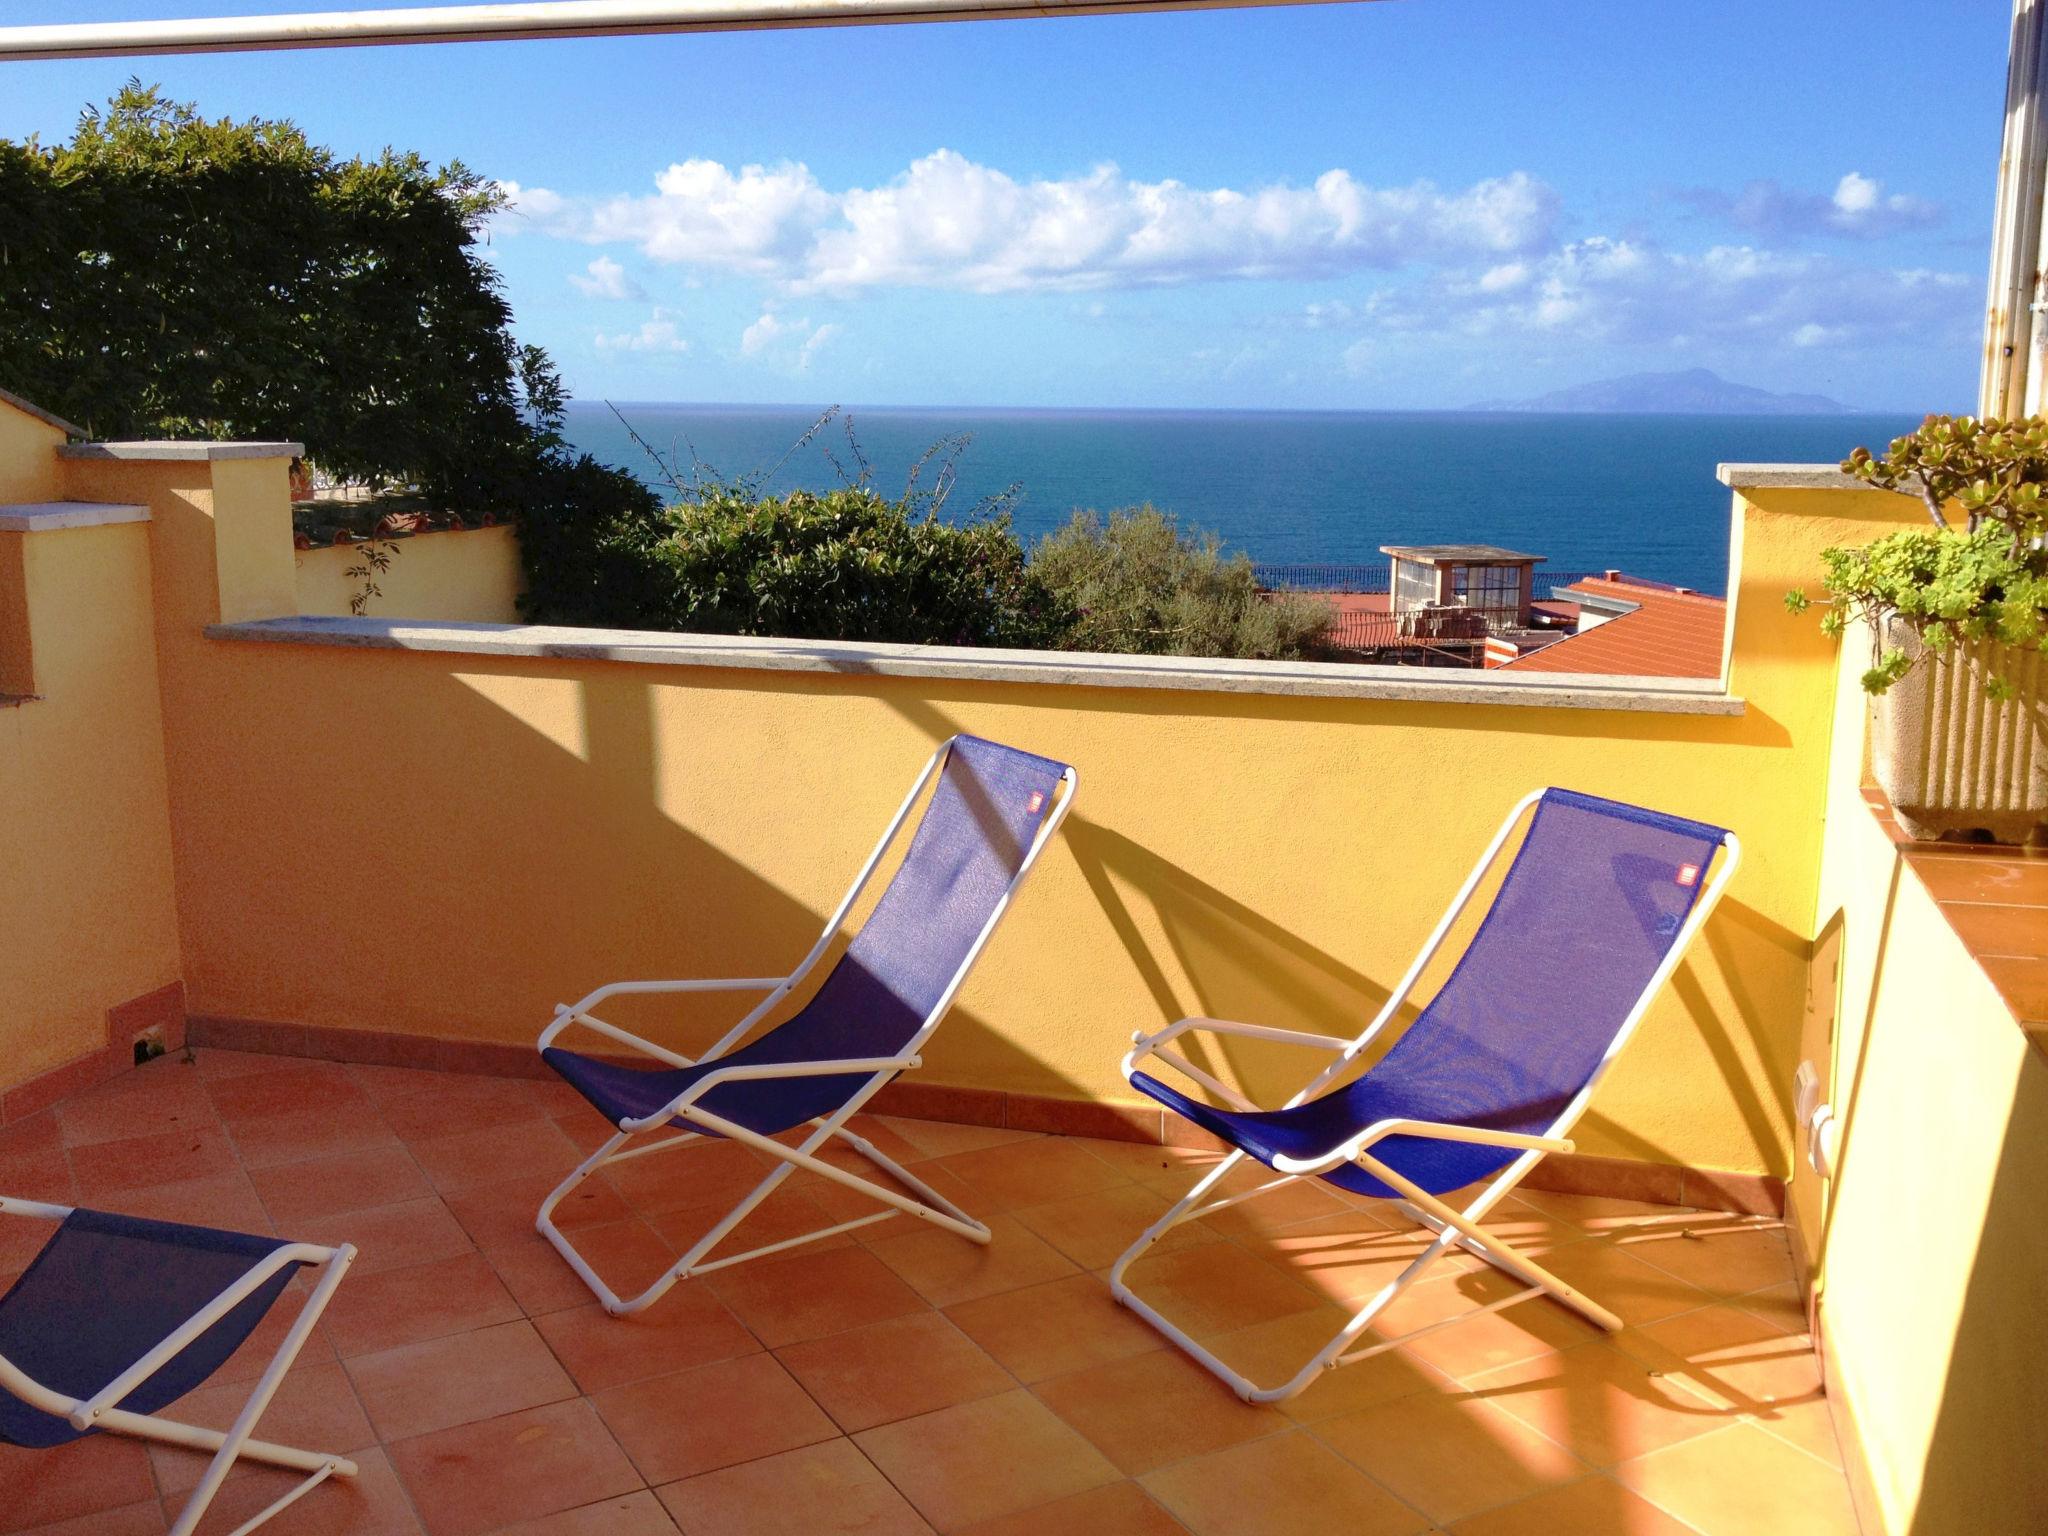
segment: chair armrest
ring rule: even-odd
[[[694,1062],[594,1016],[589,1010],[612,996],[737,991],[763,991],[773,995],[759,1007],[765,1008],[793,982],[792,977],[656,981],[626,981],[610,983],[596,989],[573,1005],[558,1004],[550,1024],[545,1027],[537,1042],[537,1049],[546,1050],[570,1024],[579,1024],[674,1066],[691,1066]]]
[[[1320,1173],[1355,1159],[1380,1141],[1393,1136],[1406,1136],[1523,1150],[1570,1153],[1576,1145],[1568,1138],[1548,1137],[1406,1118],[1392,1118],[1379,1121],[1319,1157],[1307,1158],[1275,1157],[1272,1164],[1278,1171],[1297,1174]]]
[[[806,1062],[734,1064],[715,1068],[704,1074],[662,1109],[644,1118],[620,1121],[621,1131],[636,1132],[667,1121],[718,1086],[735,1081],[846,1075],[913,1069],[921,1065],[921,1058],[914,1055],[906,1057],[830,1059]]]
[[[1134,1034],[1134,1047],[1123,1059],[1120,1067],[1128,1080],[1145,1057],[1153,1055],[1241,1110],[1254,1111],[1259,1107],[1179,1055],[1164,1048],[1183,1033],[1196,1032],[1231,1035],[1334,1052],[1347,1052],[1353,1044],[1349,1041],[1316,1034],[1223,1020],[1198,1017],[1182,1019],[1150,1035]]]

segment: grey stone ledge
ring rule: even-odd
[[[87,442],[62,445],[57,449],[60,456],[71,459],[92,460],[165,461],[214,461],[240,459],[295,458],[304,455],[304,444],[293,442],[219,442],[199,440],[139,440],[119,442]]]
[[[1837,464],[1779,464],[1723,463],[1717,466],[1717,477],[1722,485],[1737,489],[1812,489],[1878,491],[1884,488],[1869,485],[1842,471]]]
[[[1711,681],[1551,674],[1509,680],[1485,673],[1332,663],[1279,662],[792,640],[556,627],[301,616],[215,625],[205,631],[213,639],[527,658],[1072,686],[1718,715],[1741,715],[1746,705]]]
[[[150,510],[144,505],[60,501],[39,503],[0,504],[0,532],[36,532],[150,521]]]

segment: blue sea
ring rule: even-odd
[[[895,495],[920,456],[943,439],[969,434],[946,515],[964,518],[980,500],[1016,485],[1015,525],[1027,542],[1063,522],[1074,508],[1112,509],[1150,502],[1218,535],[1262,564],[1384,564],[1383,543],[1492,543],[1546,556],[1548,571],[1576,573],[1610,568],[1718,593],[1728,584],[1729,493],[1714,477],[1720,462],[1833,462],[1861,444],[1877,449],[1918,424],[1906,415],[1732,416],[854,408],[844,412],[878,489]],[[824,408],[619,403],[618,410],[641,437],[686,472],[693,460],[728,478],[767,474],[766,490],[829,489],[858,470],[840,419],[795,453],[789,451]],[[576,446],[661,486],[657,469],[605,404],[573,405],[567,434]]]

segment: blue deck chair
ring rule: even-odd
[[[918,1051],[940,1022],[1022,882],[1073,803],[1079,775],[1067,765],[963,734],[939,746],[809,953],[787,977],[737,980],[617,982],[598,988],[573,1005],[561,1005],[539,1041],[542,1058],[618,1129],[542,1203],[536,1225],[614,1316],[638,1312],[678,1281],[906,1213],[985,1244],[990,1230],[845,1127],[848,1119],[895,1075],[920,1064]],[[637,1297],[626,1301],[612,1291],[552,1221],[552,1210],[573,1188],[611,1162],[672,1148],[705,1137],[724,1137],[767,1153],[777,1164],[746,1197]],[[590,1011],[615,995],[720,991],[765,991],[763,1000],[695,1061],[605,1022]],[[797,1167],[870,1195],[887,1210],[712,1260],[711,1251]],[[929,785],[931,793],[903,859],[859,931],[803,1008],[748,1043],[740,1044],[817,966]],[[553,1042],[572,1024],[585,1027],[664,1064],[651,1069],[562,1049]],[[901,1189],[875,1183],[818,1158],[819,1149],[836,1137],[890,1176]],[[666,1127],[678,1133],[623,1151],[632,1137]],[[794,1146],[772,1139],[804,1125],[813,1129]]]
[[[1621,1328],[1620,1320],[1484,1228],[1483,1219],[1547,1152],[1571,1152],[1567,1133],[1720,897],[1740,858],[1737,838],[1721,828],[1552,787],[1517,803],[1379,1015],[1355,1041],[1209,1019],[1185,1019],[1137,1041],[1122,1063],[1130,1083],[1235,1149],[1122,1255],[1112,1271],[1112,1293],[1250,1401],[1282,1401],[1305,1389],[1321,1371],[1392,1349],[1415,1334],[1349,1348],[1383,1310],[1452,1246],[1460,1246],[1526,1286],[1484,1312],[1546,1293],[1607,1331]],[[1132,1262],[1173,1226],[1312,1176],[1359,1195],[1387,1200],[1437,1236],[1292,1377],[1261,1389],[1129,1290],[1124,1277]],[[1168,1046],[1190,1031],[1279,1042],[1332,1053],[1327,1067],[1277,1111],[1266,1112]],[[1372,1065],[1339,1086],[1393,1019],[1531,806],[1527,832],[1469,945],[1431,1001]],[[1249,1157],[1280,1177],[1213,1200],[1211,1191]],[[1140,1069],[1154,1061],[1169,1064],[1227,1107],[1189,1096]],[[1441,1197],[1483,1182],[1477,1197],[1458,1210]]]
[[[55,1221],[58,1227],[0,1302],[0,1440],[26,1449],[48,1449],[104,1430],[215,1454],[169,1534],[191,1536],[237,1458],[304,1472],[309,1476],[234,1530],[244,1536],[331,1476],[354,1477],[358,1468],[343,1456],[291,1449],[250,1436],[356,1254],[350,1245],[333,1248],[0,1197],[0,1217]],[[226,1432],[163,1419],[157,1413],[209,1378],[259,1325],[301,1266],[315,1267],[319,1278],[233,1423]]]

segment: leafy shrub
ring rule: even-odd
[[[1111,513],[1106,522],[1094,511],[1076,511],[1064,527],[1044,537],[1031,553],[1030,569],[1075,616],[1059,644],[1067,649],[1121,653],[1278,659],[1315,656],[1326,640],[1334,617],[1328,604],[1298,595],[1262,593],[1248,556],[1226,555],[1216,534],[1182,527],[1175,517],[1149,505]]]
[[[1936,658],[1958,642],[1986,642],[2048,650],[2048,418],[2010,422],[1932,415],[1911,435],[1894,440],[1882,457],[1860,447],[1841,467],[1865,483],[1918,496],[1928,510],[1931,528],[1896,531],[1863,547],[1823,551],[1825,589],[1835,601],[1821,623],[1829,635],[1840,635],[1855,618],[1869,621],[1879,650],[1861,680],[1866,691],[1880,695],[1911,670],[1912,660],[1903,648],[1885,643],[1887,626],[1897,622],[1915,633]],[[1805,611],[1808,597],[1798,590],[1786,596],[1792,612]],[[1993,676],[1987,685],[1995,697],[2009,693],[2007,681]],[[1962,527],[1950,519],[1950,507],[1963,511]]]

